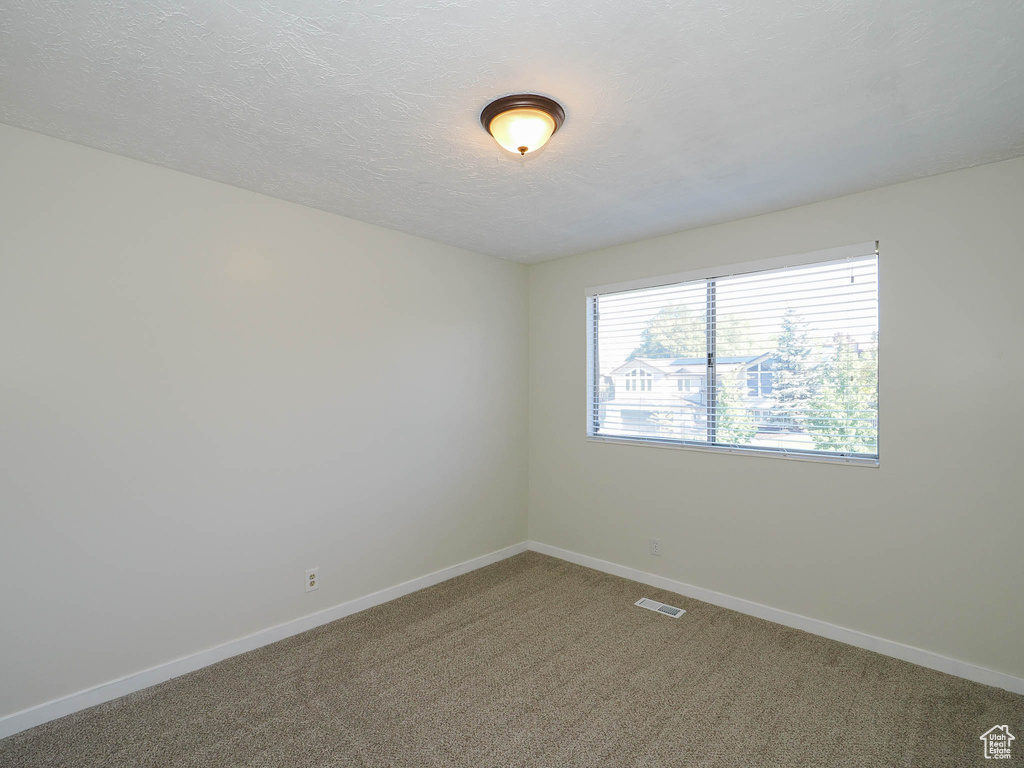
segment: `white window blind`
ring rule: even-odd
[[[609,286],[588,291],[588,435],[593,438],[674,445],[876,464],[878,455],[878,260],[876,243],[872,243],[717,271],[717,275],[681,276],[648,281],[646,285]]]

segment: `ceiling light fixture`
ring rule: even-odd
[[[497,99],[486,106],[479,117],[483,126],[502,147],[511,152],[518,152],[521,156],[540,149],[561,126],[565,118],[564,110],[558,103],[547,97],[531,94],[516,94]]]

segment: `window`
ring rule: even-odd
[[[634,391],[638,390],[645,391],[651,391],[653,387],[653,373],[640,369],[633,369],[626,373],[626,384],[625,389],[628,391]]]
[[[772,385],[771,360],[764,360],[766,361],[756,362],[747,367],[747,383],[749,396],[755,398],[766,397],[772,393]]]
[[[878,465],[878,259],[876,242],[721,269],[588,290],[588,436],[594,439],[641,442]],[[620,393],[601,384],[609,378],[624,382]],[[654,380],[667,382],[654,389]]]

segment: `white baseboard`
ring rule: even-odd
[[[261,647],[439,583],[526,551],[527,544],[522,542],[385,589],[257,632],[190,655],[77,692],[0,718],[0,739],[58,718],[157,684],[251,650]]]
[[[722,607],[814,634],[969,680],[1024,695],[1024,679],[940,655],[936,653],[797,614],[717,592],[531,540],[527,545],[530,550],[716,605]]]

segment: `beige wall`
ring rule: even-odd
[[[0,716],[158,664],[521,541],[526,535],[527,268],[0,125]],[[304,569],[321,567],[321,590],[303,593]]]
[[[530,267],[530,535],[531,539],[904,643],[1017,676],[1024,676],[1024,549],[1024,158],[936,177],[755,218],[571,257]],[[856,243],[877,239],[881,242],[880,467],[876,469],[588,442],[585,438],[585,287]],[[663,557],[648,556],[646,538],[661,537]]]

